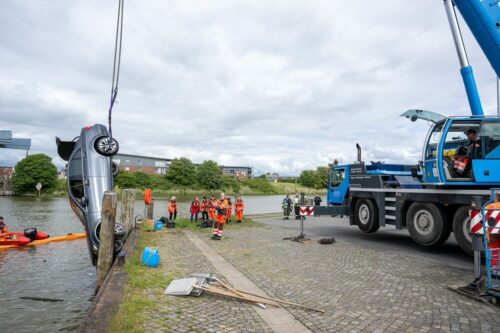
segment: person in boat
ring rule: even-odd
[[[8,226],[4,223],[4,219],[1,215],[0,217],[0,233],[4,233],[7,232]]]

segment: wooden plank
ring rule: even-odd
[[[95,290],[97,294],[105,279],[113,262],[114,248],[114,230],[116,217],[117,199],[116,193],[112,192],[105,192],[103,196],[103,202],[101,214],[100,236],[99,237],[100,243],[98,252],[96,285]]]
[[[121,194],[121,222],[125,227],[127,231],[127,236],[129,235],[134,226],[134,213],[136,189],[124,189]]]
[[[146,220],[153,220],[154,210],[154,200],[152,200],[151,204],[147,205],[146,206]]]

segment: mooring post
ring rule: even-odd
[[[126,227],[127,233],[127,237],[131,231],[134,227],[134,213],[135,203],[136,189],[124,189],[121,194],[121,223]]]
[[[154,202],[154,200],[151,200],[151,203],[146,205],[146,219],[149,220],[153,220]]]
[[[98,253],[97,268],[97,275],[95,291],[96,295],[104,281],[113,262],[114,246],[114,230],[116,217],[117,199],[116,193],[112,192],[105,192],[103,196],[103,202],[101,214],[101,221],[99,239],[100,241]]]
[[[471,234],[472,244],[472,248],[474,252],[474,274],[475,280],[469,285],[472,287],[481,287],[481,279],[482,275],[481,268],[481,253],[484,249],[483,240],[483,234]],[[471,209],[476,210],[480,210],[482,206],[482,196],[472,196],[471,201]]]

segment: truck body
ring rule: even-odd
[[[438,246],[447,240],[452,232],[461,248],[468,253],[473,253],[470,232],[469,208],[473,196],[480,196],[486,201],[491,193],[491,188],[500,186],[500,117],[484,116],[472,69],[468,61],[454,7],[459,10],[496,74],[500,77],[500,5],[496,2],[473,0],[443,0],[460,64],[460,69],[472,116],[448,117],[432,112],[414,109],[401,114],[412,121],[423,120],[432,124],[424,142],[421,161],[414,165],[388,164],[381,162],[363,163],[359,149],[357,162],[347,165],[334,165],[330,171],[326,207],[315,207],[316,214],[348,216],[351,225],[357,225],[362,232],[371,233],[384,226],[394,225],[396,229],[407,228],[413,240],[422,246]]]

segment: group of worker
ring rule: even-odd
[[[234,205],[233,204],[230,197],[226,195],[222,192],[218,201],[213,196],[208,199],[205,197],[200,201],[198,196],[195,196],[190,206],[190,218],[191,222],[197,222],[200,213],[203,222],[208,222],[214,225],[212,240],[220,240],[222,236],[224,225],[230,222],[233,215],[233,206],[237,223],[241,223],[243,219],[244,203],[241,197],[237,196]],[[170,200],[167,208],[169,215],[169,220],[174,221],[177,216],[177,205],[176,198],[174,195]]]
[[[290,197],[287,193],[285,197],[282,201],[283,220],[289,220],[290,214],[292,211],[292,207],[295,214],[295,219],[300,219],[300,213],[301,199],[299,193],[296,193],[296,194],[293,200]],[[313,201],[315,206],[320,206],[322,201],[321,197],[317,194],[316,194],[313,199]],[[306,202],[307,198],[304,194],[304,202]]]

